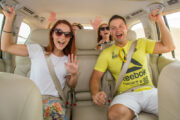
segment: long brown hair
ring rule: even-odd
[[[53,35],[54,29],[55,29],[57,25],[61,24],[65,24],[69,26],[70,30],[71,33],[72,31],[72,37],[71,37],[69,42],[65,48],[64,47],[63,52],[65,55],[72,54],[72,53],[75,54],[75,47],[76,49],[75,44],[75,38],[73,30],[71,24],[66,20],[58,20],[53,26],[50,30],[49,35],[49,40],[50,40],[48,45],[49,46],[45,47],[45,51],[47,52],[47,55],[49,55],[53,52],[55,47],[53,39]]]

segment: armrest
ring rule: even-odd
[[[180,119],[180,104],[179,106],[180,96],[179,92],[180,90],[180,79],[179,81],[180,75],[180,61],[176,61],[176,62],[171,63],[164,67],[161,72],[159,77],[158,86],[158,94],[159,112],[159,120],[176,120]]]
[[[158,69],[160,73],[164,67],[169,64],[175,61],[176,60],[169,59],[163,56],[160,56],[158,59]]]

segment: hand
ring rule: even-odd
[[[56,19],[56,14],[57,13],[51,12],[47,22],[46,28],[49,29],[50,29],[51,25]]]
[[[56,20],[56,13],[52,12],[51,11],[49,18],[48,17],[48,22],[52,23],[53,22]]]
[[[98,30],[98,28],[102,21],[102,18],[100,16],[96,16],[94,22],[91,20],[90,21],[91,26],[96,30]]]
[[[103,43],[107,41],[105,40],[100,40],[98,44],[102,44]]]
[[[105,98],[107,97],[105,92],[104,91],[100,91],[102,92],[99,92],[94,95],[92,95],[93,101],[94,103],[100,106],[104,105],[105,103]]]
[[[10,19],[10,20],[13,20],[15,15],[15,11],[14,8],[8,6],[6,6],[7,7],[8,11],[5,10],[2,11],[4,14],[5,15],[6,19]],[[8,12],[9,11],[9,12]]]
[[[78,68],[80,63],[81,62],[77,61],[77,56],[75,56],[72,54],[70,55],[68,55],[68,63],[64,63],[69,73],[71,73],[73,75],[77,75],[78,71]]]
[[[162,12],[158,14],[159,10],[160,9],[156,9],[154,10],[149,14],[149,18],[154,21],[157,22],[160,20],[162,20]]]

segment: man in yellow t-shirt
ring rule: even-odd
[[[147,62],[146,57],[147,59],[146,53],[152,53],[155,45],[155,41],[150,40],[146,39],[139,39],[136,46],[134,53],[132,57],[131,63],[129,65],[127,73],[126,73],[122,82],[118,90],[118,93],[121,93],[126,91],[134,87],[141,86],[149,86],[144,88],[146,89],[151,89],[153,85],[150,77],[147,65]],[[116,81],[118,79],[122,66],[124,63],[124,57],[126,56],[132,42],[133,41],[128,41],[126,45],[122,48],[115,45],[113,45],[107,49],[102,52],[97,61],[96,65],[94,69],[101,72],[105,72],[108,69],[112,74]],[[122,59],[120,56],[121,53]]]
[[[146,53],[152,54],[156,54],[163,53],[171,51],[175,49],[175,47],[173,43],[172,38],[166,26],[163,21],[162,17],[162,13],[157,15],[159,10],[157,9],[151,12],[149,16],[151,20],[155,21],[158,25],[162,36],[160,42],[156,42],[151,40],[145,39],[138,39],[137,44],[127,71],[118,89],[118,93],[112,101],[108,111],[108,120],[130,120],[137,116],[140,111],[144,111],[158,115],[157,93],[157,89],[153,87],[152,81],[148,69],[147,64]],[[119,75],[124,62],[126,62],[126,56],[133,41],[127,41],[127,32],[128,28],[125,20],[122,16],[115,15],[110,18],[109,23],[110,30],[115,42],[115,44],[108,48],[103,51],[100,55],[95,66],[91,79],[90,83],[90,87],[92,98],[94,103],[98,105],[104,105],[106,96],[105,92],[99,91],[99,87],[100,81],[104,73],[107,69],[111,72],[116,81],[117,81]],[[132,92],[125,92],[132,88],[137,88]]]

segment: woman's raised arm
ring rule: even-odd
[[[3,12],[5,16],[5,22],[2,33],[1,42],[1,50],[9,53],[12,54],[20,56],[28,56],[28,52],[27,47],[26,45],[19,45],[14,43],[13,41],[12,30],[12,26],[15,14],[15,12],[14,8],[10,7],[6,7],[8,8],[8,11],[3,10]]]

